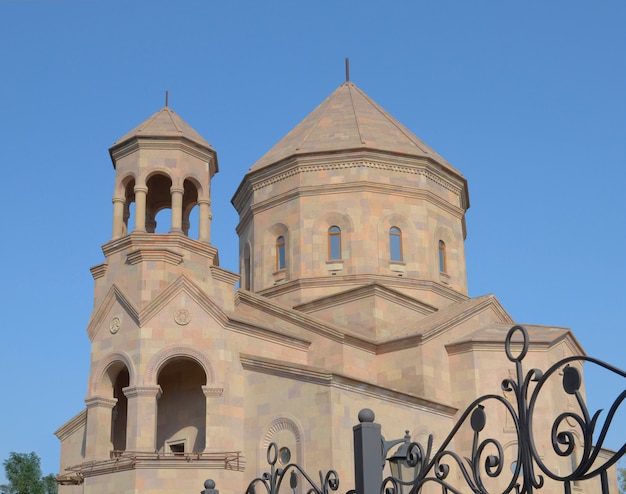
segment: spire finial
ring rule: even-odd
[[[347,82],[351,81],[350,80],[349,67],[349,59],[347,56],[345,59],[346,81]]]
[[[165,107],[168,107],[168,90],[166,90],[165,93]]]

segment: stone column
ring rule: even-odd
[[[87,419],[86,434],[85,455],[87,459],[108,459],[113,448],[111,441],[112,411],[117,402],[117,399],[94,396],[85,400],[87,408]]]
[[[200,241],[210,242],[210,225],[212,218],[210,207],[211,203],[210,199],[198,199],[199,213],[199,223],[198,236]]]
[[[183,212],[182,208],[184,188],[172,186],[170,190],[171,194],[171,202],[172,206],[171,211],[171,226],[170,233],[182,233],[182,218]]]
[[[205,385],[201,387],[206,399],[205,422],[205,451],[207,451],[211,448],[215,449],[216,445],[210,443],[211,439],[219,438],[223,438],[223,435],[218,424],[212,424],[211,417],[217,408],[216,399],[222,396],[224,388]]]
[[[133,231],[138,232],[145,232],[146,230],[145,226],[146,222],[146,202],[148,189],[146,186],[142,186],[136,185],[134,189],[135,195],[135,225]]]
[[[117,239],[124,235],[124,208],[125,202],[124,198],[114,197],[112,201],[113,203],[113,224],[112,239]]]
[[[157,401],[162,392],[159,385],[151,386],[136,386],[123,388],[123,392],[128,399],[127,424],[127,450],[132,451],[145,451],[154,452],[156,448],[157,416]]]

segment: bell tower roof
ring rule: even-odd
[[[139,125],[126,134],[121,138],[117,140],[111,149],[113,149],[130,140],[137,137],[154,138],[184,138],[205,149],[213,151],[212,147],[204,138],[169,107],[165,106]]]
[[[461,175],[454,167],[382,108],[353,83],[347,81],[340,86],[301,122],[251,167],[250,171],[256,171],[295,155],[303,155],[351,150],[361,150],[383,151],[405,155],[430,158],[454,174]]]

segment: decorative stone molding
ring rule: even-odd
[[[109,367],[117,362],[123,365],[128,370],[129,376],[129,381],[130,385],[134,385],[135,379],[135,372],[134,365],[131,358],[126,354],[122,352],[116,352],[108,355],[98,363],[92,373],[92,380],[90,386],[90,392],[94,394],[98,392],[103,378]]]
[[[302,440],[302,434],[300,429],[294,420],[283,416],[273,420],[263,437],[261,444],[261,447],[265,450],[274,439],[277,433],[283,430],[287,430],[293,434],[297,444],[300,444]]]
[[[223,392],[223,387],[218,387],[202,386],[202,390],[205,396],[205,397],[209,398],[222,396]]]
[[[119,332],[122,322],[122,318],[119,314],[118,316],[114,316],[110,321],[109,326],[109,330],[111,334],[115,334]]]
[[[146,369],[145,380],[147,385],[156,384],[159,370],[170,360],[177,357],[184,357],[189,358],[195,361],[204,369],[206,377],[207,384],[215,384],[215,373],[213,364],[209,357],[199,350],[192,347],[182,346],[176,346],[161,350],[152,357]]]
[[[161,387],[158,384],[153,386],[131,386],[123,388],[122,390],[124,394],[127,398],[146,397],[153,397],[160,398],[162,391]]]
[[[118,400],[113,398],[108,398],[100,396],[93,396],[85,399],[85,403],[88,409],[93,408],[108,408],[113,409],[116,404]]]
[[[108,263],[104,263],[97,265],[90,268],[91,273],[94,280],[96,280],[103,277],[106,273],[108,267]]]
[[[174,321],[179,325],[183,326],[188,324],[191,320],[191,315],[190,311],[186,308],[180,308],[175,311],[174,316]]]

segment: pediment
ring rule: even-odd
[[[142,327],[171,303],[176,298],[183,294],[196,303],[201,309],[223,325],[227,323],[227,317],[223,310],[199,287],[183,275],[182,275],[162,290],[147,304],[141,308],[135,305],[123,290],[115,284],[112,285],[99,307],[95,310],[87,327],[87,331],[90,341],[94,341],[96,335],[114,311],[114,307],[118,306],[120,310],[131,318],[138,327]]]
[[[490,324],[502,323],[513,324],[513,320],[494,295],[489,294],[450,305],[438,311],[420,319],[391,335],[391,337],[379,347],[380,353],[385,353],[410,346],[409,342],[414,340],[422,344],[444,335],[447,340],[452,337],[458,338]]]
[[[328,296],[294,307],[294,309],[316,317],[343,328],[348,332],[360,334],[365,338],[375,341],[384,340],[402,328],[435,312],[436,308],[378,283],[373,283]]]

